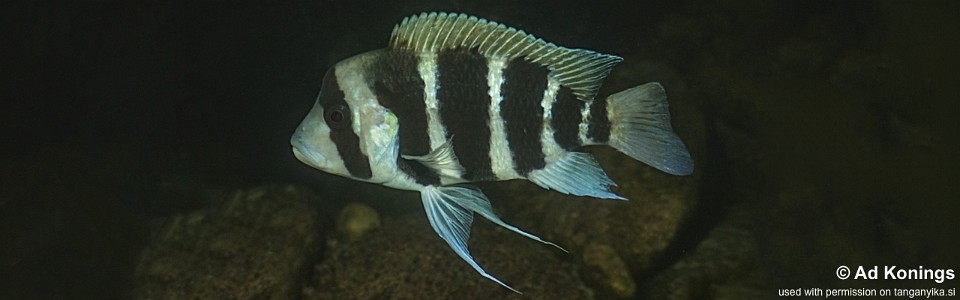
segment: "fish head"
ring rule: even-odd
[[[291,142],[294,156],[302,162],[321,171],[366,182],[381,183],[393,180],[398,174],[397,161],[399,155],[399,126],[397,117],[387,109],[380,105],[376,98],[366,85],[362,72],[356,72],[358,68],[349,62],[363,60],[349,59],[330,69],[325,76],[321,90],[312,108],[291,137]]]
[[[291,145],[294,156],[301,162],[319,170],[329,173],[349,177],[344,161],[340,156],[331,135],[335,131],[327,123],[327,118],[338,124],[342,118],[348,118],[342,108],[336,107],[325,108],[318,102],[314,103],[313,107],[299,125],[291,138]]]

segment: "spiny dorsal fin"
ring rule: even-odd
[[[462,48],[469,49],[476,49],[483,55],[490,57],[504,58],[508,61],[519,57],[531,62],[545,66],[551,70],[551,75],[563,85],[571,89],[578,99],[588,101],[594,99],[602,82],[616,63],[623,60],[619,57],[582,49],[570,49],[550,43],[519,30],[491,21],[463,14],[430,12],[408,17],[395,27],[392,33],[389,47],[397,49],[404,49],[416,51],[437,52],[441,50]]]

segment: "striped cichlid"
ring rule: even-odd
[[[549,245],[558,246],[502,221],[492,209],[486,196],[469,182],[526,179],[542,187],[567,194],[608,199],[625,199],[609,190],[613,183],[590,154],[578,151],[584,146],[606,145],[669,174],[686,175],[693,172],[693,162],[684,145],[672,129],[664,88],[654,81],[610,95],[604,99],[594,99],[604,79],[622,58],[587,50],[565,48],[504,25],[476,17],[454,13],[425,13],[407,18],[394,28],[387,48],[360,54],[337,63],[325,75],[317,101],[291,138],[294,154],[300,161],[325,172],[404,190],[418,191],[432,227],[458,255],[483,276],[515,291],[478,265],[466,246],[474,213],[519,234]]]

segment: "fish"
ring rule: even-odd
[[[576,196],[627,200],[609,189],[616,186],[592,155],[581,150],[586,146],[607,145],[637,160],[671,175],[692,175],[695,165],[685,145],[672,128],[665,90],[659,82],[648,82],[596,100],[601,84],[622,57],[581,49],[565,48],[500,23],[461,13],[427,12],[404,18],[393,30],[387,47],[359,54],[336,63],[325,73],[316,102],[291,136],[292,153],[298,161],[324,172],[397,189],[418,191],[431,227],[457,255],[482,276],[513,291],[520,292],[484,270],[472,256],[467,246],[474,214],[525,237],[566,251],[561,247],[507,223],[494,212],[488,198],[472,183],[524,179],[549,190]]]

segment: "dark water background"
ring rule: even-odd
[[[204,206],[203,190],[273,183],[296,183],[333,195],[350,181],[316,173],[292,158],[288,137],[312,104],[325,69],[344,57],[385,46],[391,28],[403,17],[424,11],[462,11],[517,26],[549,41],[666,64],[701,105],[711,127],[723,125],[747,138],[736,142],[711,129],[711,162],[723,167],[747,159],[764,171],[753,188],[759,194],[785,194],[789,200],[772,201],[764,214],[770,218],[803,220],[767,230],[772,239],[760,243],[771,253],[785,253],[775,248],[801,244],[817,245],[802,262],[835,262],[837,255],[857,261],[960,269],[957,252],[958,180],[957,138],[960,86],[956,84],[960,35],[960,5],[952,1],[742,1],[731,3],[711,1],[574,1],[568,2],[472,1],[251,1],[229,2],[179,1],[40,1],[2,5],[2,102],[0,118],[0,297],[124,297],[131,287],[132,265],[150,235],[150,220]],[[754,151],[750,157],[731,157],[719,146],[746,141]],[[785,283],[818,284],[799,274],[810,268],[785,269]],[[722,176],[707,176],[706,186],[723,187]],[[722,217],[706,214],[705,229]],[[392,209],[419,209],[416,202]],[[956,279],[941,287],[956,287]]]

